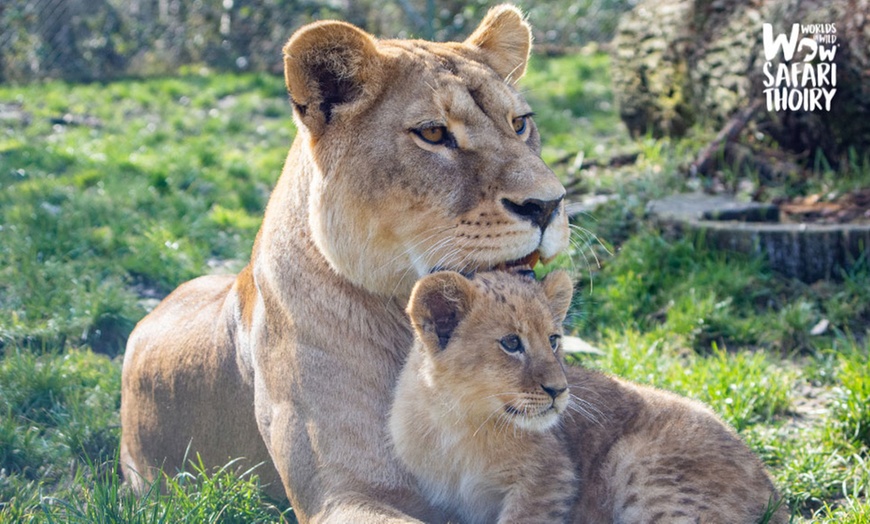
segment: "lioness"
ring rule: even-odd
[[[471,524],[496,523],[607,523],[636,524],[659,523],[754,524],[767,514],[769,522],[784,523],[790,518],[760,460],[704,404],[575,366],[564,367],[561,346],[562,324],[571,301],[572,283],[566,273],[551,273],[540,284],[527,276],[500,271],[467,277],[454,272],[440,272],[423,278],[415,287],[408,309],[416,334],[416,341],[396,388],[390,426],[397,454],[419,481],[425,495],[453,521]]]
[[[563,186],[539,158],[540,142],[530,108],[513,86],[525,71],[530,48],[530,29],[515,7],[494,7],[470,37],[460,44],[378,39],[341,21],[313,23],[295,33],[284,48],[286,79],[298,132],[267,208],[248,266],[236,276],[207,276],[183,284],[137,325],[128,342],[123,369],[121,459],[126,477],[138,489],[155,476],[154,467],[172,472],[197,452],[208,465],[223,465],[232,457],[246,457],[250,463],[266,462],[258,471],[274,492],[285,492],[301,522],[405,522],[434,517],[411,478],[391,455],[387,425],[392,389],[413,338],[403,310],[415,281],[435,268],[471,270],[553,257],[568,244]]]

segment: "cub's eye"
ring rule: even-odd
[[[503,350],[509,353],[520,353],[524,352],[524,348],[521,339],[516,334],[512,334],[504,337],[500,340],[500,344]]]
[[[550,335],[549,340],[552,349],[555,353],[558,349],[561,338],[561,335]]]
[[[450,135],[445,126],[431,126],[414,130],[414,133],[427,143],[434,145],[447,145]]]

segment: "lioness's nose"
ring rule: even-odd
[[[565,386],[549,386],[541,385],[542,389],[554,400],[568,388]]]
[[[535,199],[528,199],[519,204],[507,199],[502,199],[502,203],[508,211],[535,224],[543,230],[551,223],[562,200],[562,196],[557,199],[546,201]]]

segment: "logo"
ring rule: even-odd
[[[837,78],[837,65],[834,61],[838,47],[835,24],[792,24],[790,34],[782,33],[774,37],[772,24],[764,23],[763,28],[763,44],[765,61],[763,71],[765,78],[763,82],[768,111],[812,111],[819,110],[830,111],[832,101],[836,92]],[[805,51],[801,60],[793,60],[796,54]],[[774,62],[781,54],[781,59]]]

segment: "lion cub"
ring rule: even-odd
[[[554,272],[540,283],[520,272],[481,273],[471,278],[450,271],[426,276],[416,285],[408,309],[417,338],[396,388],[390,424],[395,451],[432,504],[443,510],[445,519],[467,523],[506,522],[647,523],[719,523],[788,522],[788,514],[761,462],[717,416],[702,404],[649,387],[640,386],[579,367],[562,365],[561,328],[572,297],[572,283],[566,273]]]

